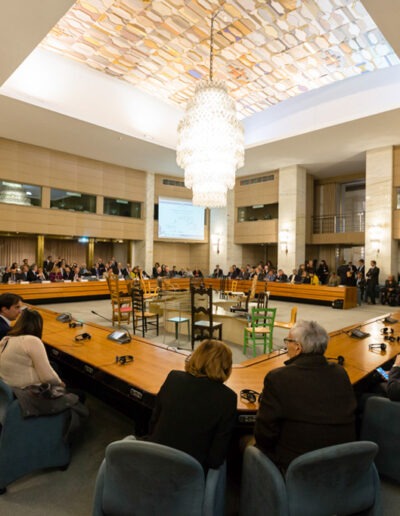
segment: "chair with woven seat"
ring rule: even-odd
[[[143,291],[145,300],[146,299],[153,299],[157,297],[158,297],[160,289],[157,285],[153,285],[149,279],[141,279],[140,282],[140,287]]]
[[[151,328],[155,328],[157,337],[159,334],[159,314],[154,312],[148,311],[146,305],[146,301],[144,297],[144,293],[142,289],[134,287],[132,290],[132,299],[133,321],[133,332],[135,335],[137,330],[141,331],[143,337],[145,337],[146,332]]]
[[[218,469],[209,469],[206,477],[200,463],[191,456],[179,450],[153,442],[139,441],[132,437],[114,442],[107,446],[104,460],[100,467],[96,482],[93,510],[93,516],[122,516],[127,515],[146,516],[150,515],[181,516],[224,516],[226,471],[225,464]]]
[[[213,308],[212,297],[213,295],[212,288],[207,288],[201,287],[195,289],[192,285],[191,290],[191,313],[192,325],[191,329],[192,349],[194,349],[195,340],[202,340],[205,338],[214,339],[214,332],[218,330],[218,339],[222,341],[222,322],[213,322]],[[198,319],[202,315],[208,317],[205,319]]]
[[[70,418],[70,409],[55,415],[23,418],[18,400],[14,396],[12,389],[0,379],[0,494],[4,493],[8,485],[18,479],[35,471],[47,468],[57,468],[66,469],[70,461],[71,453],[69,444],[64,438],[65,429]]]
[[[382,514],[379,477],[373,461],[378,451],[378,447],[374,442],[360,441],[331,446],[303,454],[290,463],[285,476],[267,456],[256,447],[250,446],[245,450],[243,466],[240,502],[240,516],[305,516],[339,515],[378,516]]]
[[[251,291],[248,291],[244,300],[239,300],[237,304],[231,306],[230,308],[230,312],[244,315],[248,314],[249,308],[249,303],[250,299]]]
[[[116,321],[119,327],[121,323],[130,323],[130,319],[132,311],[132,300],[131,296],[128,292],[127,285],[120,283],[118,276],[114,274],[107,276],[107,282],[110,293],[110,296],[112,308],[112,321],[113,327]],[[129,289],[131,289],[131,283],[129,283]]]
[[[273,326],[278,327],[284,329],[290,330],[295,325],[297,318],[297,314],[298,308],[294,306],[291,310],[291,316],[289,321],[287,322],[275,321]]]
[[[248,326],[244,328],[244,342],[243,353],[246,354],[248,344],[250,339],[253,349],[253,356],[256,357],[256,345],[263,344],[263,353],[266,353],[268,347],[268,353],[272,352],[274,322],[276,314],[276,308],[252,308],[250,321]]]

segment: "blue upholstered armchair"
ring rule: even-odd
[[[382,397],[370,397],[367,401],[363,418],[361,433],[361,439],[368,440],[378,443],[379,451],[375,459],[375,463],[379,473],[395,481],[400,482],[400,402],[394,402]]]
[[[375,443],[362,441],[349,443],[328,447],[304,454],[291,463],[284,478],[269,458],[254,446],[250,446],[245,450],[243,469],[240,508],[240,516],[316,516],[336,514],[375,516],[381,515],[380,486],[379,478],[373,461],[378,449]]]
[[[199,462],[189,455],[181,451],[151,442],[139,441],[133,438],[126,439],[112,443],[106,449],[105,458],[100,467],[96,482],[93,512],[93,516],[120,516],[134,514],[138,516],[146,516],[158,514],[165,516],[224,516],[226,470],[224,465],[217,470],[210,470],[205,478],[203,469]]]
[[[54,467],[66,467],[70,460],[70,445],[64,441],[63,437],[69,416],[69,411],[50,416],[34,417],[23,419],[18,402],[14,397],[13,393],[9,386],[0,380],[0,422],[1,426],[0,435],[0,495],[6,491],[6,486],[19,478],[36,470]]]

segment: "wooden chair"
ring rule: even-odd
[[[218,339],[222,341],[222,323],[213,321],[212,289],[211,287],[207,289],[203,287],[197,288],[191,287],[191,311],[192,329],[191,333],[192,345],[192,349],[194,349],[195,340],[203,340],[204,338],[208,338],[212,339],[215,330],[218,330]],[[208,318],[205,320],[198,320],[198,316],[203,314]]]
[[[253,348],[253,356],[256,357],[256,346],[261,343],[264,347],[262,352],[266,353],[268,348],[268,353],[272,352],[274,322],[276,314],[276,308],[252,308],[250,325],[244,329],[244,342],[243,353],[246,354],[248,344],[250,338]]]
[[[146,308],[144,294],[143,290],[138,288],[132,288],[132,298],[133,320],[133,333],[136,334],[136,330],[141,330],[142,337],[144,337],[149,328],[152,327],[156,329],[156,335],[159,336],[159,314],[147,310]]]
[[[269,291],[266,291],[258,293],[257,298],[257,308],[268,308],[269,297],[270,293]]]
[[[158,297],[159,293],[159,289],[160,290],[158,286],[154,286],[152,285],[150,280],[148,279],[141,279],[140,282],[140,287],[143,292],[144,298],[145,299],[152,299]]]
[[[295,325],[297,318],[297,314],[298,308],[294,306],[291,310],[291,316],[290,321],[287,322],[275,321],[273,326],[289,330]]]
[[[244,300],[240,300],[237,304],[230,307],[230,312],[241,314],[248,314],[250,297],[251,295],[251,291],[248,291],[248,292]]]
[[[130,323],[130,319],[132,311],[132,299],[130,295],[126,289],[126,285],[120,284],[119,279],[117,275],[111,275],[107,277],[107,282],[110,293],[110,296],[112,308],[112,321],[113,327],[116,321],[119,327],[122,322]],[[128,287],[131,287],[130,283]]]

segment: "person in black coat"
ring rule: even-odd
[[[379,275],[380,269],[376,265],[376,261],[372,260],[370,263],[371,267],[366,274],[366,301],[370,304],[376,304],[375,297],[376,299],[376,290],[379,283]],[[368,301],[369,298],[372,301]]]
[[[189,454],[199,461],[205,470],[209,468],[218,468],[225,460],[236,417],[237,403],[237,395],[224,384],[231,374],[232,364],[232,352],[223,342],[215,340],[204,340],[187,360],[185,366],[185,371],[171,371],[159,392],[150,422],[148,435],[145,439],[149,441],[169,446],[183,451]]]
[[[396,358],[395,362],[393,363],[392,367],[389,372],[389,379],[387,385],[387,394],[390,400],[395,401],[400,401],[400,353]]]
[[[344,368],[336,363],[329,363],[324,355],[329,338],[327,332],[315,322],[307,321],[300,321],[290,330],[288,338],[284,339],[287,345],[289,360],[285,361],[285,366],[272,370],[266,375],[255,426],[255,436],[256,446],[267,455],[284,472],[292,460],[307,452],[333,445],[352,441],[356,439],[355,424],[356,401],[352,386]]]
[[[10,322],[16,320],[21,312],[22,304],[22,299],[19,295],[11,293],[5,293],[0,295],[0,340],[6,336],[11,327]]]

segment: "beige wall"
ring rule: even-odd
[[[85,236],[105,238],[140,240],[144,238],[144,221],[139,219],[49,209],[49,188],[66,189],[77,192],[97,195],[101,204],[103,196],[115,197],[133,201],[143,201],[145,193],[145,172],[130,169],[26,144],[0,138],[0,179],[42,186],[43,208],[0,204],[0,214],[4,230],[15,232],[24,232],[38,234],[69,236]]]

